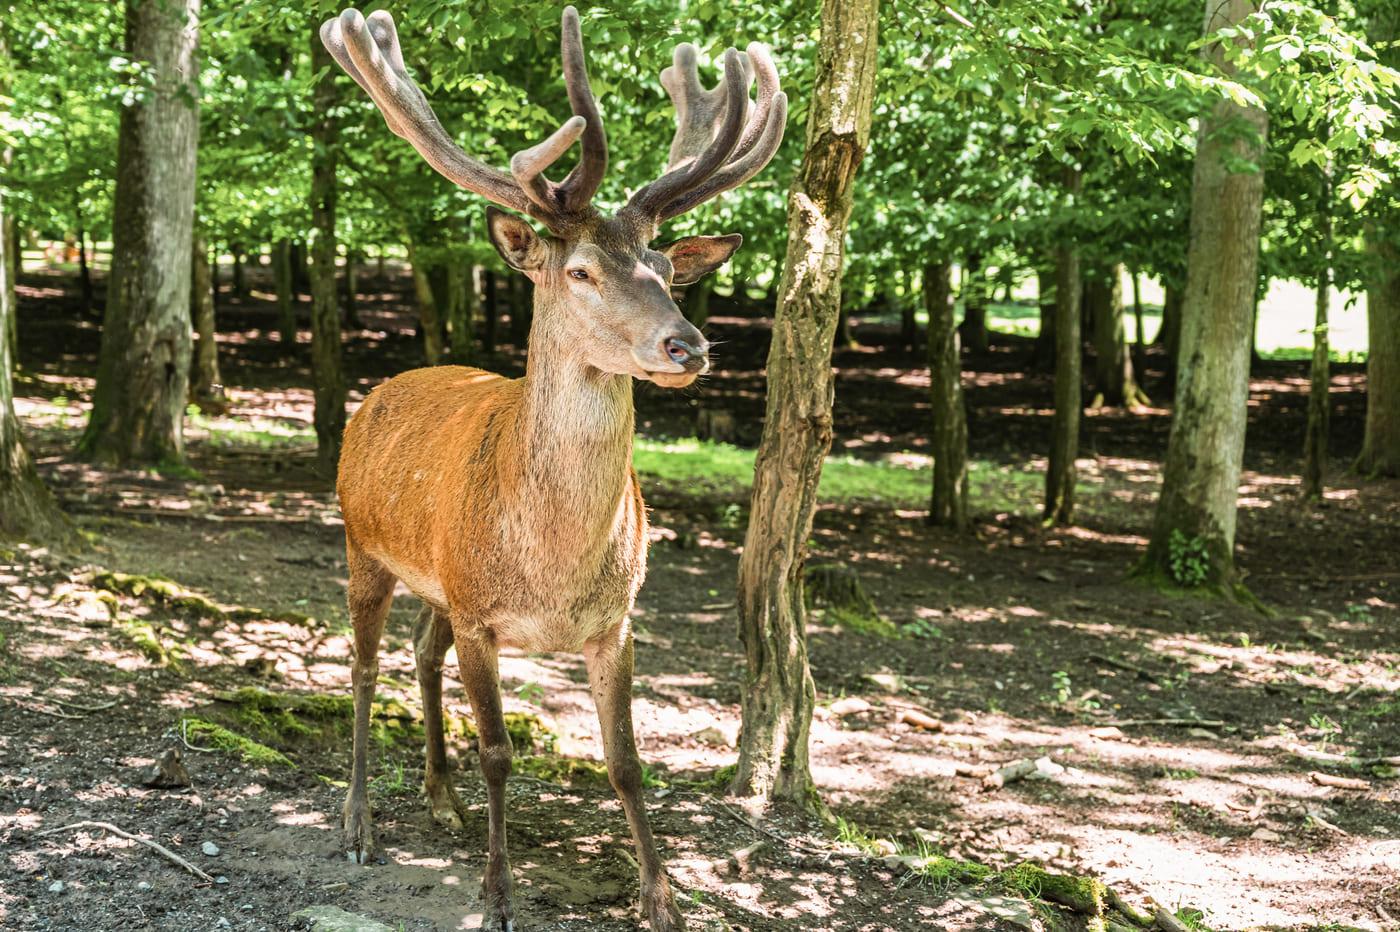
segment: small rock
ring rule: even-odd
[[[136,889],[141,892],[147,892],[152,889],[152,885],[149,882],[141,881],[136,884]]]
[[[220,917],[215,924],[217,928],[231,928],[231,924],[228,919],[224,917]]]
[[[1100,740],[1121,740],[1125,737],[1123,732],[1117,726],[1105,726],[1090,730],[1089,735],[1093,738]]]
[[[865,713],[870,711],[874,708],[868,701],[856,696],[848,696],[837,700],[830,705],[831,714],[841,717]]]
[[[50,893],[59,894],[64,892],[65,886],[64,882],[60,880],[56,880],[48,886],[48,890]]]
[[[967,910],[976,913],[988,913],[1005,923],[1016,928],[1030,932],[1040,927],[1030,906],[1026,901],[1015,897],[989,896],[984,898],[962,897],[954,897],[949,902],[955,903]]]
[[[1265,828],[1259,828],[1250,835],[1251,839],[1267,842],[1278,842],[1282,841],[1282,837],[1277,833]]]
[[[1219,736],[1216,733],[1203,728],[1195,727],[1187,729],[1186,734],[1189,736],[1204,740],[1218,740]]]
[[[220,853],[219,847],[211,841],[206,841],[201,844],[201,849],[204,854],[209,857],[217,857]]]
[[[220,875],[215,877],[215,881],[214,881],[216,885],[225,885],[229,882],[226,876]]]
[[[190,786],[192,781],[184,765],[178,748],[171,748],[150,768],[144,773],[143,782],[145,786],[156,788],[174,788]]]
[[[898,693],[904,690],[904,683],[902,678],[896,674],[886,673],[876,673],[874,674],[866,674],[864,678],[876,686],[889,693]]]
[[[716,746],[729,747],[730,743],[728,739],[722,731],[716,727],[711,726],[700,730],[692,734],[693,738],[702,743]]]
[[[1036,578],[1041,581],[1053,583],[1059,581],[1059,577],[1055,573],[1048,569],[1042,569],[1036,573]]]

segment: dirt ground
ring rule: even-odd
[[[1097,875],[1133,906],[1193,907],[1205,928],[1400,927],[1400,770],[1388,759],[1400,754],[1400,483],[1364,481],[1340,469],[1359,446],[1365,372],[1342,365],[1333,380],[1335,465],[1323,503],[1300,501],[1295,473],[1305,401],[1302,365],[1261,362],[1252,383],[1250,435],[1240,509],[1240,561],[1252,589],[1275,613],[1157,594],[1125,578],[1145,540],[1170,411],[1092,411],[1086,421],[1081,524],[1047,532],[1034,517],[1038,486],[1011,483],[994,499],[974,500],[975,529],[965,536],[925,527],[920,511],[854,503],[821,510],[813,559],[853,566],[900,638],[856,632],[814,616],[809,642],[820,701],[811,743],[815,778],[844,831],[786,816],[758,824],[714,792],[714,773],[734,761],[743,661],[735,639],[734,582],[743,528],[723,506],[684,487],[653,487],[651,572],[639,604],[635,714],[655,829],[695,929],[1013,929],[1053,917],[1002,903],[1004,890],[929,880],[884,857],[891,842],[1003,868],[1030,858],[1057,872]],[[306,928],[296,911],[328,904],[411,931],[473,928],[480,920],[485,800],[469,732],[453,735],[459,792],[481,819],[457,835],[434,826],[417,791],[421,774],[409,629],[418,605],[401,590],[382,654],[383,729],[371,767],[380,859],[365,869],[344,862],[337,828],[349,755],[336,722],[279,745],[292,765],[248,763],[180,730],[182,717],[235,722],[237,689],[349,695],[342,534],[331,489],[311,476],[309,450],[220,442],[192,426],[190,479],[96,470],[71,458],[95,367],[98,326],[79,315],[61,278],[32,273],[22,280],[19,405],[43,472],[82,529],[87,544],[74,554],[24,548],[0,553],[0,927],[27,930]],[[636,885],[625,822],[609,787],[585,764],[566,774],[559,762],[599,760],[598,732],[580,657],[509,653],[501,664],[507,711],[535,715],[545,731],[509,785],[509,833],[523,928],[634,929]],[[887,330],[858,326],[862,347],[838,352],[837,446],[859,456],[920,452],[928,377]],[[967,362],[973,457],[1018,470],[1035,468],[1049,431],[1047,377],[1022,373],[1026,344],[1007,338]],[[306,360],[285,363],[274,340],[269,296],[257,290],[244,302],[224,296],[221,341],[233,415],[301,428],[311,419]],[[726,341],[716,372],[697,392],[637,391],[641,432],[684,436],[699,406],[733,410],[744,443],[761,429],[764,322],[718,315],[711,330]],[[406,280],[368,278],[347,360],[356,392],[420,362],[403,306]],[[242,612],[202,610],[144,594],[105,595],[94,570],[161,576]],[[53,830],[81,821],[105,821],[168,847],[217,879],[204,882],[145,847],[94,829]],[[143,772],[169,748],[181,748],[193,787],[149,789]],[[1044,758],[1039,776],[989,788],[985,776],[1008,762]],[[459,720],[471,719],[449,662],[447,706]],[[911,725],[908,709],[933,713],[939,727]],[[493,366],[519,370],[520,355],[507,351]]]

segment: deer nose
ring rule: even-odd
[[[671,337],[664,340],[662,346],[663,352],[671,361],[683,366],[688,370],[698,369],[705,364],[708,347],[708,343],[702,339],[698,346],[678,337]]]

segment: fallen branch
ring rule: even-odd
[[[1164,932],[1190,932],[1189,927],[1163,906],[1158,905],[1155,909],[1154,918],[1156,927]]]
[[[1090,654],[1088,659],[1135,674],[1154,683],[1159,678],[1157,674],[1142,667],[1121,659],[1101,654]]]
[[[1316,785],[1346,789],[1367,791],[1372,788],[1369,782],[1362,779],[1337,776],[1316,771],[1311,771],[1309,775],[1310,780]]]
[[[1329,821],[1319,814],[1316,809],[1306,809],[1306,816],[1315,824],[1335,834],[1345,837],[1350,837],[1350,833]]]
[[[119,700],[113,700],[109,702],[95,705],[90,705],[71,702],[57,697],[45,697],[44,701],[51,702],[62,707],[89,713],[93,713],[106,710],[115,707]]]
[[[141,844],[153,850],[206,882],[215,883],[214,878],[171,850],[156,842],[127,832],[110,823],[94,821],[83,821],[36,833],[36,838],[79,829],[99,829]]]
[[[897,712],[896,721],[929,731],[942,731],[944,727],[943,722],[922,710],[914,707],[900,707]]]

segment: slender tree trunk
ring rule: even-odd
[[[190,352],[190,279],[198,126],[197,48],[199,0],[127,0],[125,29],[127,57],[150,65],[143,77],[155,86],[150,93],[135,95],[120,113],[112,259],[92,413],[79,447],[85,456],[102,464],[183,462],[183,418],[187,395]]]
[[[1064,240],[1063,235],[1056,251],[1055,320],[1055,343],[1056,355],[1052,433],[1047,469],[1044,519],[1047,524],[1069,524],[1072,520],[1075,501],[1076,467],[1082,406],[1081,368],[1082,364],[1081,310],[1082,288],[1079,253],[1076,245]],[[1064,170],[1065,189],[1070,199],[1077,201],[1082,189],[1082,171],[1068,165]]]
[[[531,322],[531,312],[529,288],[529,281],[521,274],[511,273],[508,285],[510,295],[509,328],[512,343],[519,350],[526,348]]]
[[[981,256],[974,253],[968,256],[963,272],[962,290],[964,309],[964,319],[959,329],[962,341],[972,353],[985,353],[989,347],[989,337],[987,327],[987,300],[988,284]]]
[[[821,28],[803,159],[789,195],[787,251],[779,290],[768,363],[767,414],[756,463],[749,524],[738,574],[739,633],[746,657],[739,756],[732,792],[769,801],[784,800],[805,808],[820,807],[809,770],[808,741],[816,692],[807,659],[802,575],[823,460],[831,444],[833,388],[830,354],[840,309],[845,237],[852,206],[854,177],[868,144],[876,74],[878,0],[822,0]]]
[[[347,390],[343,371],[341,317],[337,306],[335,221],[338,127],[332,114],[341,99],[332,60],[315,31],[311,39],[313,72],[320,73],[313,92],[311,207],[312,219],[310,250],[313,264],[310,270],[312,353],[312,370],[314,389],[314,422],[317,439],[317,469],[324,478],[335,477],[346,417]]]
[[[1328,457],[1328,438],[1330,426],[1330,371],[1329,316],[1332,238],[1331,201],[1332,196],[1330,170],[1321,171],[1320,206],[1317,217],[1321,259],[1316,281],[1315,320],[1309,378],[1310,383],[1304,443],[1304,464],[1302,480],[1304,496],[1311,499],[1319,499],[1323,496]]]
[[[918,344],[917,319],[917,306],[913,296],[913,287],[906,287],[904,297],[900,298],[896,286],[903,277],[906,285],[911,283],[912,276],[907,277],[896,273],[895,281],[888,293],[888,301],[893,307],[898,309],[900,314],[900,336],[902,346],[911,351],[915,350]]]
[[[432,278],[439,270],[424,261],[420,251],[411,238],[406,238],[406,245],[413,283],[420,330],[423,341],[426,361],[429,366],[435,366],[441,363],[444,350],[444,328],[441,308],[439,304],[438,292],[446,289],[434,289]]]
[[[1039,318],[1040,322],[1039,332],[1033,345],[1031,368],[1035,370],[1053,370],[1056,354],[1055,322],[1056,318],[1056,271],[1055,264],[1037,268]]]
[[[482,352],[489,356],[496,352],[498,337],[499,311],[498,274],[488,269],[483,269],[484,293],[483,307],[484,317],[482,333]]]
[[[82,305],[82,313],[87,314],[92,312],[94,304],[94,292],[90,268],[87,255],[87,240],[85,228],[80,224],[77,231],[77,243],[79,251],[79,274]]]
[[[279,342],[287,355],[295,352],[298,331],[297,326],[296,306],[298,297],[293,288],[291,241],[283,237],[274,243],[272,254],[273,273],[278,306]]]
[[[704,277],[687,287],[684,298],[684,304],[685,316],[697,329],[704,330],[708,322],[709,316],[709,306],[714,283],[714,274]]]
[[[289,246],[289,256],[292,273],[292,293],[296,295],[308,292],[310,287],[308,256],[306,245],[303,241],[292,241]]]
[[[1400,210],[1391,209],[1382,214],[1366,228],[1368,337],[1367,386],[1367,409],[1362,450],[1355,464],[1356,471],[1369,476],[1400,476]],[[1394,43],[1400,36],[1400,6],[1393,4],[1374,4],[1369,31],[1373,44],[1384,47],[1380,54],[1383,63],[1393,68],[1400,67],[1400,46]],[[1394,198],[1400,186],[1393,181],[1390,194]],[[1384,202],[1381,197],[1372,203]]]
[[[1151,576],[1230,593],[1238,592],[1234,562],[1237,492],[1244,447],[1248,393],[1249,363],[1264,180],[1262,172],[1231,171],[1237,161],[1261,164],[1268,117],[1264,111],[1221,100],[1201,122],[1195,162],[1187,283],[1183,304],[1175,407],[1160,496],[1142,571]],[[1207,0],[1205,34],[1240,23],[1255,10],[1251,0]],[[1173,551],[1195,553],[1194,572],[1188,576],[1173,572]],[[1204,53],[1229,75],[1233,70],[1219,44],[1208,46]]]
[[[191,399],[205,402],[221,400],[224,394],[218,359],[215,312],[209,263],[209,251],[203,235],[196,233],[193,238],[191,285],[191,306],[194,329],[198,337],[193,358],[190,392]]]
[[[10,334],[15,332],[16,298],[12,252],[17,251],[16,230],[9,214],[4,189],[0,187],[0,539],[62,539],[71,535],[71,529],[38,475],[24,445],[21,426],[13,407],[13,375],[15,362]],[[8,51],[0,35],[0,99],[6,96],[5,80],[8,73]],[[0,175],[8,173],[11,157],[10,149],[0,148]]]
[[[469,297],[469,267],[458,257],[453,256],[441,265],[442,296],[444,300],[440,302],[446,327],[450,354],[453,361],[460,363],[469,357],[471,348],[471,319],[472,309]]]
[[[0,263],[5,264],[8,273],[6,278],[11,311],[4,327],[0,328],[0,341],[6,342],[11,360],[18,361],[18,330],[16,289],[22,266],[22,246],[19,240],[18,226],[14,216],[0,213],[0,224],[4,224],[4,229],[0,231]],[[7,170],[11,155],[9,149],[0,149],[0,156],[4,156],[4,163],[0,167]],[[0,34],[0,54],[4,54],[3,36]]]
[[[836,333],[834,337],[835,346],[845,349],[852,349],[859,345],[854,336],[851,319],[851,308],[844,303],[839,310]]]
[[[1090,307],[1096,354],[1095,375],[1097,397],[1093,406],[1137,406],[1147,404],[1149,400],[1137,384],[1125,334],[1122,289],[1123,266],[1115,264],[1100,271],[1099,275],[1085,283],[1086,303]]]
[[[929,524],[962,530],[967,526],[968,456],[968,435],[959,343],[951,280],[952,264],[945,261],[926,265],[923,272],[923,296],[928,316],[927,347],[930,369],[932,413],[932,452],[934,459],[931,504],[928,520]]]
[[[358,268],[359,256],[357,251],[353,249],[346,249],[344,274],[341,280],[343,284],[343,326],[350,329],[364,329],[359,317],[356,299],[358,291]]]
[[[1144,312],[1141,294],[1141,276],[1135,268],[1131,273],[1132,296],[1135,327],[1135,364],[1139,364],[1145,357],[1147,343],[1145,333]]]
[[[231,288],[233,297],[240,302],[247,298],[247,291],[245,275],[245,262],[246,256],[245,249],[242,244],[230,243],[229,248],[232,262],[231,269]]]

